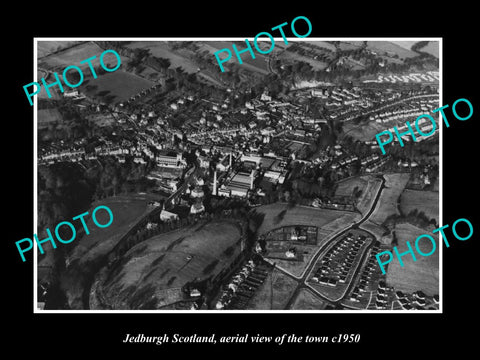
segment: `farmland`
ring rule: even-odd
[[[53,55],[44,57],[38,60],[38,68],[45,68],[54,71],[63,71],[64,68],[70,65],[74,65],[74,64],[78,66],[81,61],[94,56],[97,56],[97,62],[99,57],[103,51],[99,46],[92,42],[85,42],[72,47],[70,47]],[[88,69],[88,64],[84,64],[79,67],[83,68]]]
[[[405,266],[401,267],[396,256],[388,266],[387,279],[388,285],[394,286],[396,290],[400,290],[406,292],[413,292],[417,290],[422,290],[428,295],[433,295],[439,293],[439,247],[438,234],[432,234],[436,241],[437,249],[433,254],[427,257],[422,256],[416,253],[416,260],[415,262],[409,254],[401,258]],[[398,252],[402,253],[408,250],[406,242],[408,240],[413,248],[415,240],[418,236],[426,233],[424,229],[419,228],[406,222],[405,224],[397,224],[394,230],[398,239]],[[422,252],[427,253],[431,252],[432,246],[428,239],[424,239],[419,242],[419,247]]]
[[[246,44],[239,41],[234,42],[232,41],[204,41],[199,43],[200,49],[209,51],[212,55],[217,51],[224,48],[228,48],[232,53],[232,57],[226,64],[233,62],[238,64],[238,61],[232,48],[232,44],[236,42],[237,49],[240,51],[246,47]],[[269,73],[267,59],[269,57],[255,52],[255,59],[252,58],[249,52],[246,53],[241,54],[242,62],[242,66],[249,70],[258,72],[265,75]],[[219,54],[220,58],[227,55],[223,54]],[[262,44],[259,40],[259,45]]]
[[[276,269],[271,273],[270,273],[262,285],[250,300],[248,305],[248,309],[255,310],[284,310],[297,285],[297,282],[290,277]]]
[[[357,207],[363,215],[370,209],[380,188],[382,184],[381,179],[376,178],[373,176],[363,176],[359,178],[366,181],[367,181],[365,188],[362,189],[362,193],[359,198],[357,203]],[[356,186],[355,184],[353,188]]]
[[[198,66],[192,61],[188,59],[188,57],[178,55],[176,52],[172,51],[166,41],[133,41],[125,45],[125,47],[133,49],[148,49],[153,56],[163,58],[169,59],[171,64],[170,68],[181,67],[186,73],[197,73]]]
[[[439,42],[437,41],[428,41],[428,44],[425,46],[419,49],[418,50],[418,51],[427,53],[436,57],[439,58]]]
[[[39,59],[66,48],[82,43],[81,41],[43,41],[39,40],[37,43],[37,51],[38,57]]]
[[[38,110],[38,129],[42,129],[43,128],[48,127],[49,124],[54,123],[61,123],[63,119],[58,109],[54,108],[55,109],[44,109]]]
[[[439,218],[439,193],[434,191],[423,191],[411,190],[407,189],[401,194],[400,208],[403,214],[407,214],[412,210],[416,209],[420,212],[424,212],[427,217],[431,219],[435,219],[438,224]]]
[[[291,306],[290,310],[323,310],[327,304],[314,295],[313,292],[308,289],[301,289],[296,296]]]
[[[90,97],[108,99],[112,102],[115,103],[121,102],[127,100],[132,96],[140,92],[153,86],[154,83],[136,75],[119,70],[99,76],[97,79],[91,79],[88,85],[82,85],[83,91]]]
[[[108,253],[117,243],[120,239],[132,226],[136,224],[141,217],[151,210],[147,206],[148,201],[146,195],[123,195],[104,199],[98,203],[92,204],[92,209],[99,205],[105,205],[111,209],[114,217],[113,223],[107,228],[102,229],[94,226],[92,218],[88,218],[87,226],[90,231],[90,235],[85,235],[79,241],[68,261],[72,262],[78,259],[82,263],[86,263]],[[106,216],[103,212],[99,212],[98,216]],[[108,219],[99,219],[101,223]]]
[[[418,56],[418,53],[415,52],[400,46],[392,42],[388,41],[367,41],[367,48],[381,55],[386,55],[392,57],[396,55],[401,59],[410,58]]]
[[[410,175],[409,173],[394,173],[392,174],[384,174],[384,178],[386,179],[385,186],[380,196],[380,198],[374,211],[370,217],[370,220],[378,224],[382,224],[388,216],[392,215],[399,214],[398,207],[399,198],[405,187],[409,179]]]

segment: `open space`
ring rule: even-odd
[[[439,223],[439,193],[434,191],[421,191],[415,190],[405,189],[401,196],[400,200],[400,208],[403,214],[407,214],[413,210],[417,209],[419,213],[420,212],[424,212],[426,216],[430,219],[434,219]]]
[[[398,207],[399,203],[399,198],[408,182],[410,175],[409,173],[394,173],[392,174],[384,174],[385,181],[385,186],[378,201],[375,209],[369,219],[376,224],[382,224],[389,215],[398,215],[399,213]]]
[[[99,228],[93,224],[92,218],[88,216],[87,226],[90,231],[90,235],[84,235],[78,242],[69,259],[70,262],[78,259],[82,263],[92,261],[102,255],[104,255],[111,251],[125,233],[145,215],[152,210],[147,204],[149,200],[147,195],[132,194],[130,195],[121,195],[104,199],[95,203],[89,211],[90,214],[95,207],[101,205],[109,207],[113,213],[114,219],[111,225],[106,228]],[[100,223],[105,223],[109,220],[105,212],[98,212],[98,218]],[[105,219],[101,218],[103,214]]]
[[[256,292],[252,298],[251,298],[247,309],[256,310],[284,310],[298,283],[290,277],[276,269],[272,271],[262,285]]]
[[[395,256],[391,263],[388,265],[387,280],[388,285],[394,286],[396,290],[400,290],[406,292],[413,292],[417,290],[422,290],[428,295],[439,294],[439,249],[438,234],[431,234],[431,231],[426,231],[413,225],[407,223],[405,224],[397,224],[394,230],[398,239],[398,252],[402,253],[408,250],[406,241],[409,241],[415,252],[416,258],[414,262],[410,253],[401,258],[405,266],[401,267],[397,257]],[[425,257],[418,254],[415,249],[415,239],[419,236],[427,233],[436,239],[436,250],[432,255]],[[425,253],[429,253],[433,247],[431,243],[426,237],[418,243],[420,250]]]
[[[113,103],[117,103],[127,100],[132,96],[140,92],[153,86],[153,82],[131,73],[119,70],[101,75],[96,79],[89,77],[88,85],[81,85],[82,90],[90,97],[103,99],[104,101],[107,99]]]
[[[294,300],[289,310],[324,310],[327,303],[320,299],[310,290],[304,288],[299,291]]]

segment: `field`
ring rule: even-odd
[[[438,234],[432,234],[428,232],[431,235],[435,238],[437,247],[434,253],[427,257],[422,256],[417,253],[414,247],[415,239],[422,234],[427,233],[425,230],[414,226],[410,224],[398,224],[395,228],[398,240],[398,249],[399,253],[407,251],[406,241],[409,241],[414,250],[417,261],[414,262],[411,255],[405,255],[402,260],[405,266],[401,267],[396,256],[388,266],[387,277],[387,284],[395,287],[396,290],[400,290],[406,292],[413,292],[417,290],[422,290],[428,295],[439,294],[439,249]],[[431,242],[426,237],[419,242],[419,247],[422,252],[429,253],[432,248]]]
[[[410,50],[413,45],[419,41],[415,40],[413,41],[391,41],[391,43],[393,43],[405,49]]]
[[[126,72],[119,70],[99,76],[97,79],[89,78],[88,85],[81,85],[82,90],[90,97],[110,98],[113,103],[121,102],[140,92],[153,86],[154,83],[131,73]]]
[[[53,108],[55,109],[44,109],[38,110],[38,129],[41,129],[46,127],[51,123],[61,123],[63,119],[61,115],[58,110],[59,109]]]
[[[419,49],[420,52],[425,52],[430,54],[438,58],[439,56],[439,42],[437,41],[429,41],[427,45],[424,47]]]
[[[41,58],[49,55],[52,53],[71,46],[82,43],[81,41],[38,41],[37,44],[37,54],[38,58]]]
[[[259,287],[254,295],[249,301],[247,309],[252,310],[284,310],[297,284],[295,280],[274,268],[273,272],[268,275],[263,284]]]
[[[432,191],[423,191],[411,190],[407,189],[401,194],[400,208],[403,213],[406,214],[415,209],[419,211],[423,211],[429,219],[433,219],[432,218],[436,219],[437,223],[439,222],[439,193]]]
[[[125,47],[133,49],[137,48],[142,49],[148,49],[153,56],[158,57],[169,59],[171,63],[170,68],[181,67],[185,72],[190,73],[197,73],[198,66],[192,61],[187,58],[188,57],[181,56],[169,49],[169,44],[165,41],[133,41]]]
[[[343,196],[347,197],[352,196],[353,193],[355,188],[358,187],[358,190],[364,191],[368,183],[366,179],[361,177],[351,177],[337,183],[337,185],[338,185],[335,191],[335,196]]]
[[[104,205],[110,208],[114,216],[113,224],[106,228],[99,228],[94,224],[90,215],[86,216],[86,222],[87,226],[90,231],[90,235],[84,235],[82,239],[77,239],[78,243],[69,259],[70,263],[78,258],[82,264],[92,260],[102,255],[107,254],[117,243],[124,234],[145,214],[151,210],[147,206],[148,198],[144,195],[123,195],[100,200],[102,202],[95,203],[89,211],[89,215],[93,209],[99,205]],[[107,223],[108,216],[104,211],[99,211],[96,215],[101,223]],[[105,219],[101,218],[103,214]]]
[[[203,41],[198,43],[198,44],[202,50],[207,50],[213,54],[217,51],[224,48],[228,48],[232,53],[232,58],[228,61],[223,64],[236,63],[239,65],[244,67],[249,70],[258,72],[265,75],[269,73],[267,59],[269,55],[264,55],[259,53],[254,50],[255,55],[255,59],[252,58],[249,52],[240,54],[243,63],[240,65],[232,47],[233,41]],[[238,50],[240,51],[246,48],[246,44],[241,42],[236,41],[236,45]],[[226,53],[225,53],[220,53],[219,55],[222,60]],[[260,44],[263,42],[259,42],[259,46]],[[252,43],[253,41],[249,42]]]
[[[317,41],[305,39],[307,40],[303,42],[305,42],[322,48],[325,48],[332,51],[336,51],[336,47],[332,44],[330,42],[324,41]]]
[[[123,257],[120,265],[111,269],[105,282],[101,285],[101,289],[108,303],[115,308],[156,308],[168,305],[182,298],[181,287],[190,281],[214,277],[227,266],[240,253],[240,230],[235,222],[225,221],[211,221],[213,222],[199,224],[158,235],[138,244],[129,250]]]
[[[99,57],[104,50],[92,42],[85,42],[78,45],[43,58],[38,60],[38,68],[46,68],[53,71],[63,71],[64,68],[70,65],[79,65],[80,61],[84,60],[93,56],[97,56],[97,59],[93,60],[91,64],[98,65],[99,63]],[[88,64],[83,64],[79,67],[88,69]]]
[[[301,289],[298,293],[293,302],[291,306],[290,310],[323,310],[327,304],[325,302],[314,295],[313,292],[308,289]]]
[[[379,54],[385,54],[391,57],[397,54],[400,59],[411,58],[419,55],[415,52],[400,46],[392,42],[388,41],[368,41],[367,45],[367,49],[377,52]]]
[[[322,61],[313,59],[313,58],[301,55],[297,53],[293,52],[286,51],[284,52],[278,56],[278,58],[289,63],[298,61],[302,61],[307,63],[311,65],[314,71],[315,70],[321,70],[325,69],[328,65],[328,64]]]
[[[399,214],[398,208],[399,198],[403,191],[409,179],[410,175],[409,173],[394,173],[392,174],[384,174],[384,178],[386,179],[385,186],[381,194],[376,207],[369,220],[377,224],[382,224],[389,215]]]
[[[362,193],[359,198],[357,203],[357,207],[361,212],[362,214],[366,214],[370,209],[374,201],[382,183],[382,181],[372,176],[366,175],[359,178],[367,182],[366,187],[362,189]],[[352,184],[348,180],[348,184]],[[356,186],[358,185],[354,185],[353,188]]]

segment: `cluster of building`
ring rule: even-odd
[[[249,299],[253,296],[258,287],[262,285],[268,275],[268,265],[262,263],[256,264],[253,260],[249,260],[240,270],[236,272],[229,282],[225,284],[218,300],[214,306],[218,310],[229,308],[230,309],[242,309],[246,307]]]
[[[369,255],[367,262],[360,275],[360,278],[358,283],[354,288],[350,295],[349,300],[355,302],[359,302],[362,297],[366,294],[369,283],[373,282],[375,273],[380,273],[379,268],[376,261],[375,255],[379,253],[380,249],[376,241]]]
[[[335,246],[328,250],[322,259],[320,265],[312,277],[312,281],[316,282],[322,285],[336,286],[337,283],[344,284],[348,275],[357,259],[357,256],[360,250],[369,240],[363,235],[358,235],[356,238],[350,233],[341,239]]]

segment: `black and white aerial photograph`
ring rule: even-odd
[[[31,349],[37,358],[52,360],[62,357],[137,359],[227,358],[260,359],[264,357],[356,359],[369,356],[411,353],[417,358],[437,356],[456,346],[469,353],[477,342],[477,333],[464,325],[474,320],[479,228],[477,158],[479,104],[476,69],[477,14],[471,4],[342,2],[290,3],[227,3],[99,3],[69,7],[54,2],[14,6],[15,27],[4,21],[2,162],[4,253],[3,299],[6,352]]]
[[[36,253],[36,287],[35,312],[88,310],[107,311],[293,312],[396,312],[441,310],[440,273],[442,240],[434,230],[440,228],[440,131],[446,131],[439,111],[441,91],[441,38],[379,38],[328,39],[291,37],[286,45],[280,36],[273,45],[265,38],[251,45],[252,51],[234,52],[248,47],[244,40],[180,39],[36,39],[36,76],[41,90],[26,100],[36,101],[36,229],[39,239],[45,239],[49,228],[57,246],[45,241]],[[99,205],[112,211],[109,227],[97,226],[109,222],[109,212],[98,210],[95,218],[91,215]],[[65,245],[56,238],[75,239]],[[55,226],[68,220],[71,226]]]

